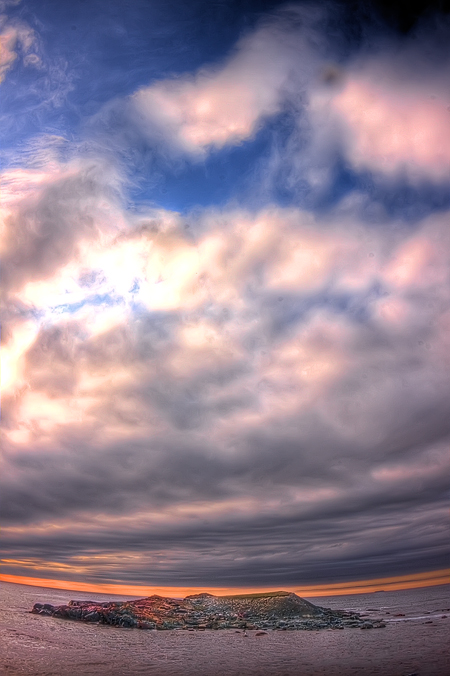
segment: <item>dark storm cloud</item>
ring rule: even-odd
[[[401,574],[417,566],[423,569],[445,565],[445,502],[436,501],[433,507],[416,503],[407,511],[408,502],[385,499],[382,504],[353,503],[348,511],[333,503],[318,513],[301,511],[296,513],[280,507],[277,515],[227,516],[212,523],[207,517],[162,524],[153,523],[121,527],[120,522],[114,522],[109,531],[104,523],[100,532],[80,519],[78,532],[62,532],[41,533],[37,538],[31,531],[24,535],[12,533],[7,539],[8,558],[28,559],[30,563],[50,560],[73,566],[83,564],[79,559],[80,552],[89,559],[89,553],[94,551],[105,557],[105,568],[102,575],[86,562],[89,579],[119,579],[132,582],[143,581],[149,584],[169,584],[175,580],[181,584],[289,584],[327,581],[331,577],[342,580],[377,575],[380,571]],[[122,561],[134,555],[138,555],[124,567]]]
[[[175,579],[184,584],[235,584],[294,583],[301,576],[302,581],[325,581],[331,570],[341,580],[349,569],[360,575],[377,575],[383,566],[399,574],[408,571],[411,565],[426,567],[443,559],[444,527],[447,484],[449,431],[445,392],[441,392],[442,408],[431,411],[421,399],[421,411],[413,410],[415,396],[405,399],[390,419],[388,401],[367,430],[359,429],[355,439],[342,439],[313,409],[291,419],[277,420],[274,429],[255,430],[240,439],[234,453],[221,452],[200,437],[188,439],[185,432],[125,445],[92,446],[93,431],[87,429],[84,437],[66,428],[56,449],[13,454],[6,458],[13,482],[5,472],[6,485],[2,490],[6,523],[44,523],[57,513],[71,521],[58,537],[28,532],[22,542],[13,532],[4,539],[4,558],[36,557],[45,560],[51,552],[54,559],[72,565],[72,552],[97,550],[120,557],[118,549],[163,557],[158,565],[149,562],[119,572],[123,580],[165,584]],[[323,406],[342,404],[347,410],[362,393],[344,382],[341,390],[328,397]],[[138,516],[122,531],[119,518],[149,512],[149,525],[141,527]],[[116,515],[117,523],[97,527],[90,514]],[[194,505],[192,517],[169,513],[178,505],[185,508]],[[119,397],[116,391],[102,415],[117,416],[112,402]],[[83,523],[83,532],[70,533],[73,520]],[[152,524],[156,514],[168,511],[162,525]],[[103,573],[112,580],[119,570],[113,565]],[[207,513],[213,504],[221,510],[217,518]],[[195,514],[195,504],[206,504],[205,513]],[[139,424],[136,404],[129,422]],[[256,506],[240,507],[251,497]],[[149,564],[153,570],[151,580],[144,572]],[[179,406],[186,406],[185,396],[178,396]],[[226,504],[235,501],[239,514]],[[177,385],[164,381],[166,391]],[[102,424],[102,416],[98,414],[95,425]],[[201,551],[203,563],[196,561]],[[52,353],[55,362],[59,348]]]

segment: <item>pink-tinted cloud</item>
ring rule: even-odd
[[[319,8],[291,8],[271,21],[267,21],[251,34],[240,40],[233,53],[224,64],[199,70],[196,74],[158,82],[140,90],[132,96],[132,104],[138,117],[139,123],[151,135],[164,136],[168,142],[184,152],[200,155],[207,150],[241,142],[254,136],[265,119],[280,112],[288,94],[292,89],[294,79],[296,88],[302,90],[317,66],[317,53],[311,48],[310,39],[314,24],[321,15]]]
[[[24,66],[41,67],[41,59],[38,53],[37,39],[33,30],[25,24],[20,22],[7,22],[5,15],[0,15],[0,83],[4,80],[6,74],[12,67],[20,53]]]
[[[316,142],[325,146],[338,142],[349,162],[358,171],[368,170],[385,176],[387,180],[402,178],[416,183],[425,179],[440,182],[448,181],[450,177],[450,97],[447,86],[449,70],[448,58],[439,52],[440,37],[438,31],[423,31],[410,36],[401,43],[379,45],[374,47],[369,55],[354,56],[352,61],[342,68],[333,67],[321,86],[312,88],[309,106]],[[435,67],[438,59],[440,68]]]
[[[397,81],[391,76],[381,80],[369,67],[368,72],[351,74],[343,89],[332,101],[332,106],[342,120],[346,136],[346,150],[348,158],[357,169],[371,169],[389,176],[404,175],[413,180],[425,177],[434,180],[447,181],[450,177],[450,99],[439,87],[437,96],[433,94],[434,86]]]

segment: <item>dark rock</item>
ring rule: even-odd
[[[87,622],[98,622],[102,619],[102,615],[97,611],[92,611],[87,613],[83,616],[83,620]]]
[[[31,612],[36,614],[52,616],[53,615],[54,607],[49,604],[44,604],[36,603],[36,605],[35,603]]]
[[[54,609],[52,616],[67,619],[81,619],[81,609],[77,609],[78,612],[75,612],[70,609],[69,606],[59,606]]]
[[[156,595],[133,601],[98,603],[94,601],[70,601],[67,605],[55,606],[37,603],[31,612],[65,619],[99,623],[118,627],[162,630],[181,629],[201,631],[226,629],[243,630],[259,630],[258,635],[263,635],[267,629],[296,630],[343,629],[347,627],[369,628],[382,626],[378,620],[364,620],[356,613],[329,609],[317,606],[299,597],[294,593],[278,591],[268,593],[241,595],[232,595],[219,597],[206,593],[191,595],[183,599],[166,598]]]

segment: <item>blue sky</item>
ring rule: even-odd
[[[1,146],[3,291],[2,574],[101,583],[207,587],[280,587],[416,574],[443,568],[449,554],[445,535],[448,506],[450,242],[448,232],[450,168],[449,19],[442,6],[374,3],[185,2],[5,2],[0,3]]]
[[[29,57],[19,58],[3,83],[1,144],[3,167],[16,163],[20,152],[22,161],[35,162],[35,144],[48,134],[61,157],[93,152],[112,153],[112,160],[123,165],[131,181],[127,194],[131,204],[153,203],[179,211],[236,200],[256,206],[274,201],[284,206],[292,204],[318,209],[333,207],[345,194],[355,191],[367,192],[393,215],[424,215],[427,211],[448,207],[448,192],[445,185],[435,185],[425,180],[413,190],[400,175],[394,185],[379,185],[368,172],[355,171],[338,151],[328,159],[330,177],[315,191],[304,176],[292,176],[291,157],[292,132],[301,111],[288,107],[269,119],[249,138],[239,144],[215,149],[199,162],[197,157],[168,158],[164,149],[156,148],[134,128],[129,128],[122,102],[137,90],[159,80],[182,76],[221,62],[231,53],[237,40],[254,29],[258,22],[274,15],[286,3],[274,2],[165,3],[131,2],[124,10],[122,2],[80,2],[69,3],[47,2],[9,3],[8,23],[20,22],[33,32],[33,43],[27,50],[38,58],[39,66]],[[382,22],[379,8],[372,6],[372,15],[378,19],[361,27],[346,3],[334,6],[317,21],[318,30],[329,33],[320,46],[324,59],[345,64],[360,50],[378,49],[377,42],[395,37],[395,31]],[[277,151],[286,159],[261,190],[258,176]],[[308,133],[307,129],[295,139],[299,152],[307,151]],[[439,58],[440,46],[434,44],[434,59]]]

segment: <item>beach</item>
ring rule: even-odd
[[[29,613],[35,602],[61,604],[71,599],[124,600],[131,597],[97,595],[5,583],[0,584],[0,623],[1,641],[0,674],[7,676],[22,674],[29,676],[92,676],[132,676],[140,674],[159,676],[316,676],[377,676],[383,674],[390,676],[443,676],[450,673],[450,651],[448,647],[450,620],[450,585],[412,590],[315,598],[308,598],[315,604],[338,609],[349,609],[373,617],[384,617],[386,628],[374,630],[359,629],[303,631],[236,632],[232,630],[178,631],[152,631],[93,625],[34,615]]]

